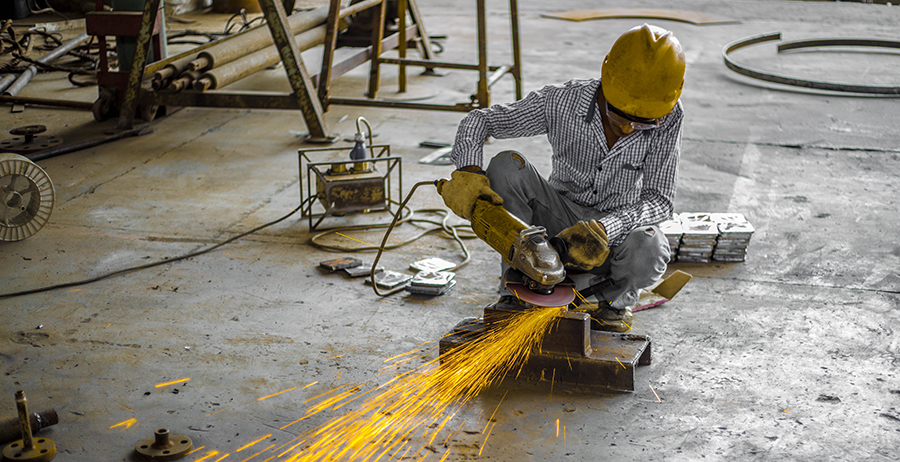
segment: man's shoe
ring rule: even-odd
[[[580,311],[586,312],[591,318],[591,329],[596,330],[616,332],[628,332],[631,328],[633,321],[633,316],[631,308],[627,307],[623,309],[616,309],[612,307],[606,302],[602,302],[598,307],[591,307]]]

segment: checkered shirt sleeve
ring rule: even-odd
[[[482,166],[484,141],[489,137],[500,139],[547,135],[553,151],[552,170],[548,181],[558,192],[576,203],[594,208],[605,215],[599,220],[605,227],[612,247],[618,245],[638,226],[655,225],[671,217],[677,181],[677,167],[681,149],[683,110],[680,102],[660,122],[660,128],[636,132],[620,139],[610,150],[607,145],[595,97],[600,85],[599,79],[569,81],[561,85],[551,85],[530,93],[523,100],[472,111],[460,122],[451,156],[457,168],[472,165]]]

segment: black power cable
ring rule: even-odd
[[[205,254],[246,236],[283,221],[301,210],[308,200],[302,203],[296,208],[284,216],[273,221],[259,226],[248,231],[232,237],[222,242],[207,248],[176,257],[106,273],[102,275],[87,279],[73,282],[58,284],[40,288],[4,294],[0,294],[0,299],[10,298],[78,286],[85,285],[119,275],[150,268],[191,258]]]

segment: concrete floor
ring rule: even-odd
[[[900,185],[900,132],[895,128],[900,99],[814,94],[743,79],[724,67],[720,50],[730,41],[777,30],[788,40],[818,37],[897,38],[900,7],[851,3],[686,0],[677,8],[739,20],[740,24],[700,26],[665,20],[651,21],[674,31],[685,47],[689,69],[683,99],[687,113],[676,212],[743,212],[756,228],[746,263],[670,264],[695,276],[678,297],[660,308],[635,314],[635,332],[653,338],[653,365],[638,368],[634,393],[606,394],[515,385],[502,386],[469,402],[442,434],[451,436],[425,460],[897,460],[900,456],[900,250],[896,193]],[[338,414],[320,415],[279,431],[304,414],[312,398],[342,384],[383,384],[391,375],[378,374],[386,358],[422,347],[421,362],[435,358],[434,343],[462,317],[476,315],[497,297],[497,255],[481,242],[466,241],[473,260],[457,274],[459,285],[448,295],[432,298],[399,294],[381,298],[360,281],[320,271],[318,262],[342,255],[313,248],[305,219],[294,217],[203,256],[74,288],[0,300],[1,417],[14,415],[13,391],[25,389],[32,409],[56,408],[61,423],[39,433],[57,443],[60,461],[134,460],[133,446],[161,426],[190,437],[200,450],[183,460],[241,461],[270,444],[280,444]],[[151,123],[155,132],[40,162],[56,185],[57,203],[49,224],[29,240],[0,244],[0,294],[72,281],[201,249],[280,217],[298,205],[297,150],[302,148],[303,119],[296,112],[186,109]],[[545,2],[522,0],[520,6],[526,91],[571,78],[597,76],[602,56],[618,34],[642,20],[620,19],[573,23],[539,17],[542,13],[590,8],[670,8],[669,1]],[[404,195],[415,182],[448,176],[452,168],[417,163],[432,150],[418,147],[420,141],[451,141],[461,114],[334,107],[326,115],[331,130],[350,136],[357,116],[365,116],[394,154],[402,155]],[[896,86],[897,53],[798,53],[777,57],[772,46],[760,46],[734,54],[743,64],[813,79]],[[430,34],[448,36],[442,60],[475,62],[474,1],[420,2]],[[0,124],[4,129],[41,122],[68,143],[100,136],[116,122],[94,123],[86,112],[29,107],[24,113],[10,114],[0,107]],[[384,255],[383,265],[400,272],[422,255],[462,261],[455,242],[434,234]],[[440,77],[411,76],[413,94],[437,94],[431,101],[462,101],[475,90],[474,75],[459,70]],[[96,89],[72,89],[62,75],[44,74],[22,94],[93,101]],[[494,142],[485,151],[517,149],[547,172],[549,148],[544,138]],[[490,6],[491,61],[508,61],[506,17],[498,4]],[[281,68],[235,85],[239,88],[287,89]],[[337,94],[361,96],[366,72],[363,68],[335,82]],[[413,209],[442,205],[432,188],[424,187],[413,196]],[[386,214],[335,219],[332,224],[387,222]],[[513,98],[509,79],[494,86],[495,103]],[[357,239],[380,243],[381,231],[353,234]],[[386,70],[384,92],[391,97],[396,72]],[[267,434],[267,441],[239,453],[236,449]],[[398,240],[417,231],[406,224],[394,233]],[[497,408],[489,439],[480,432]],[[155,384],[190,377],[188,381],[156,389]],[[356,242],[331,235],[328,241],[350,246]]]

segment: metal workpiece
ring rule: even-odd
[[[29,424],[32,434],[36,433],[42,429],[59,423],[59,418],[55,409],[49,409],[38,412],[31,412],[28,416]],[[22,437],[21,428],[21,421],[20,417],[11,417],[0,421],[0,443],[6,443],[18,439]]]
[[[638,365],[649,365],[651,361],[651,342],[648,336],[591,330],[589,314],[564,310],[546,333],[539,348],[534,350],[520,367],[512,368],[506,378],[534,382],[549,382],[590,389],[635,391],[635,370]],[[440,357],[444,357],[456,349],[490,331],[502,320],[522,310],[540,308],[502,303],[495,303],[484,308],[484,315],[482,319],[473,320],[458,326],[440,341]]]
[[[45,438],[34,438],[33,435],[27,407],[27,401],[24,391],[19,390],[15,394],[15,398],[19,417],[18,417],[22,439],[14,442],[6,446],[2,452],[3,462],[22,461],[44,462],[52,460],[56,454],[56,446],[52,440]]]
[[[37,66],[32,64],[17,78],[9,83],[4,79],[0,85],[0,90],[4,90],[3,95],[16,96],[26,86],[37,73]],[[85,32],[70,40],[38,59],[37,62],[43,64],[48,63],[64,55],[88,39],[91,36]]]
[[[135,446],[135,451],[142,459],[154,461],[164,461],[175,460],[185,456],[190,452],[193,447],[191,439],[185,435],[175,434],[170,434],[168,429],[160,428],[155,431],[153,437],[140,440]]]
[[[9,242],[23,240],[37,233],[48,221],[55,203],[55,190],[49,177],[43,169],[21,155],[9,153],[0,153],[0,242],[5,241]]]
[[[731,42],[724,47],[722,53],[724,62],[727,68],[744,76],[756,79],[786,85],[828,91],[882,95],[900,95],[900,86],[857,85],[810,80],[784,76],[772,73],[768,73],[741,65],[731,59],[730,53],[743,48],[761,43],[781,40],[781,32],[773,32]],[[778,53],[809,48],[835,47],[866,48],[900,48],[900,42],[896,41],[872,39],[813,39],[787,42],[778,45],[777,49]]]

